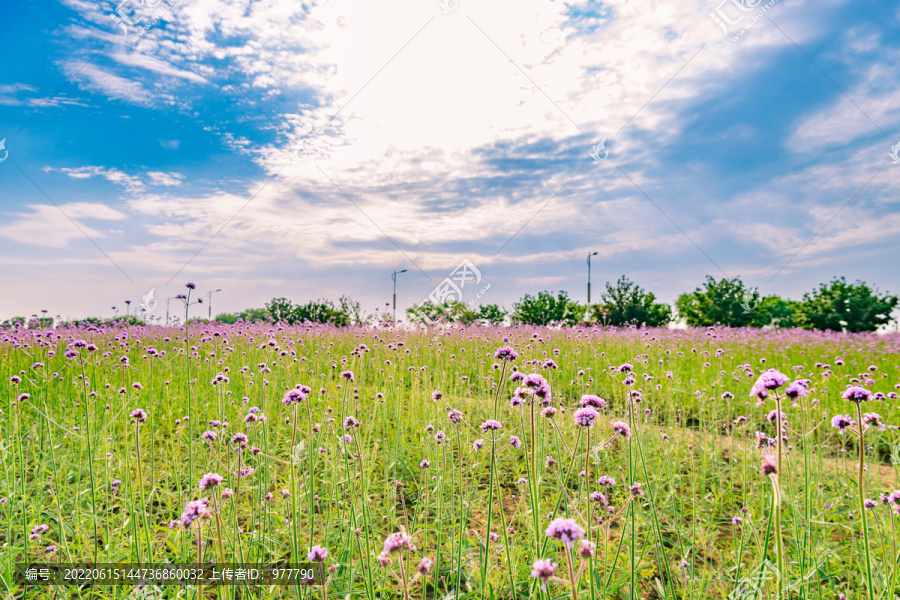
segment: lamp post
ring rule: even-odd
[[[395,271],[392,273],[393,287],[393,319],[396,324],[396,287],[397,275],[408,271],[404,269],[399,271]]]
[[[125,300],[126,306],[126,316],[130,316],[130,307],[131,301],[129,300]]]
[[[587,302],[588,310],[590,310],[591,300],[591,287],[590,276],[591,260],[591,256],[597,255],[597,252],[587,254],[587,259],[588,275],[587,284]]]
[[[208,294],[208,316],[209,320],[211,320],[212,316],[211,302],[212,294],[218,292],[223,291],[220,289],[215,289],[217,290],[210,291]]]

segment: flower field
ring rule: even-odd
[[[16,563],[271,564],[313,563],[320,576],[294,585],[254,584],[153,587],[164,598],[627,598],[730,598],[888,599],[900,594],[897,523],[900,518],[900,409],[900,336],[791,330],[480,327],[409,329],[256,324],[192,323],[187,327],[105,327],[3,330],[0,335],[4,385],[0,419],[0,503],[4,598],[135,598],[152,592],[125,585],[33,586],[16,578]]]

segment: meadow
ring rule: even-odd
[[[393,328],[212,322],[178,327],[120,326],[0,330],[0,362],[4,379],[0,419],[2,585],[5,598],[166,598],[558,598],[724,598],[895,599],[900,593],[897,522],[900,517],[900,409],[900,336],[796,330],[497,327]],[[308,562],[321,566],[322,576],[311,585],[166,586],[136,590],[133,586],[36,587],[15,577],[15,563],[235,563],[263,565]]]

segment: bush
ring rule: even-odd
[[[672,312],[671,307],[664,303],[657,303],[655,295],[642,289],[623,275],[614,286],[607,282],[605,291],[601,297],[602,303],[591,307],[593,319],[616,326],[633,324],[654,327],[664,326],[671,320]]]
[[[804,295],[803,299],[798,308],[798,319],[801,326],[811,329],[857,332],[874,331],[880,326],[892,322],[891,312],[898,306],[898,297],[879,293],[860,281],[849,285],[844,277],[833,279],[829,284],[821,284],[819,288]]]
[[[512,319],[515,324],[523,324],[542,325],[557,324],[574,325],[582,320],[585,310],[575,302],[570,300],[566,292],[562,291],[555,297],[552,292],[542,291],[535,297],[527,294],[518,302],[513,304]]]

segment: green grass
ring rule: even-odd
[[[202,521],[203,559],[239,563],[303,562],[312,544],[329,549],[325,566],[339,565],[324,587],[204,587],[204,597],[479,598],[725,598],[767,561],[777,566],[778,530],[783,544],[783,598],[893,600],[899,592],[897,516],[882,503],[867,512],[867,536],[861,536],[857,437],[830,427],[833,414],[856,415],[856,406],[839,396],[851,379],[870,372],[872,392],[895,393],[900,382],[900,337],[798,331],[485,328],[421,331],[216,324],[192,327],[187,343],[183,329],[25,330],[0,332],[3,376],[0,425],[2,580],[4,598],[127,598],[131,587],[26,588],[13,577],[15,562],[197,563],[198,528],[170,527],[191,500],[215,496],[212,519]],[[764,418],[776,405],[771,399],[760,407],[747,394],[760,372],[770,367],[811,381],[812,393],[798,402],[782,401],[788,422],[782,467],[780,528],[773,522],[772,485],[761,471],[755,431],[775,438],[775,425]],[[900,477],[889,455],[900,439],[895,429],[867,431],[864,493],[873,500],[900,488]],[[513,365],[524,373],[540,372],[549,381],[556,416],[542,418],[540,405],[509,406],[517,384],[508,380]],[[589,527],[597,552],[588,562],[544,534],[552,518],[571,517],[587,530],[591,515],[605,518]],[[571,418],[583,393],[609,402],[588,434]],[[411,535],[416,549],[393,555],[389,569],[376,560],[388,534],[401,530]],[[897,400],[864,402],[862,412],[878,412],[889,425],[900,424]],[[560,565],[544,592],[529,572],[539,557]],[[587,497],[603,474],[617,481],[604,491],[610,506],[592,505]],[[287,407],[280,399],[298,383],[313,388],[305,401]],[[209,471],[226,477],[219,489],[202,491],[197,482]],[[99,347],[66,359],[66,346],[78,338]],[[514,346],[519,358],[495,368],[494,350]],[[610,421],[628,421],[634,434],[630,439],[614,436]],[[170,587],[165,597],[197,598],[200,590]],[[627,361],[634,366],[635,385],[614,369]],[[628,415],[628,389],[641,389],[642,399]],[[503,423],[493,436],[478,429],[487,418]],[[250,438],[240,454],[229,441],[239,431]],[[360,420],[345,443],[343,421],[350,415]],[[762,582],[766,598],[777,597],[777,578]],[[150,416],[139,428],[128,417],[138,407]],[[429,573],[416,577],[416,566],[426,556],[434,563]],[[266,420],[244,425],[250,407]],[[28,540],[32,527],[49,525],[39,539]],[[460,424],[448,420],[448,408],[463,412]],[[632,498],[628,487],[639,482],[644,495]],[[201,438],[210,428],[218,433],[215,443]],[[234,472],[247,466],[253,473],[239,479]],[[210,427],[211,419],[229,423],[227,429]],[[521,439],[521,449],[510,447],[511,434]],[[235,491],[229,499],[218,495],[224,486]],[[867,569],[864,539],[868,539],[871,569]],[[212,385],[218,372],[230,379]],[[542,368],[548,358],[559,368]]]

